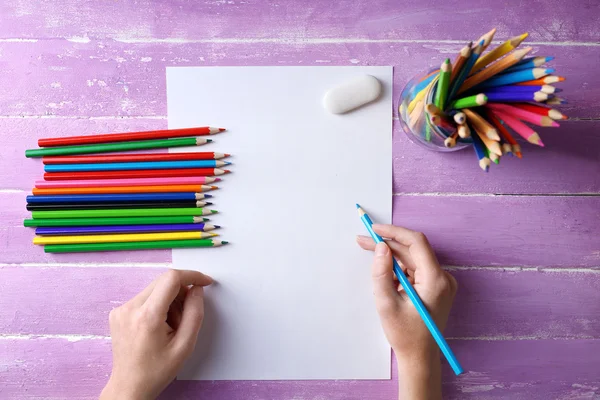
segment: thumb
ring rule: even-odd
[[[392,256],[390,249],[385,243],[378,243],[375,248],[375,252],[372,267],[372,277],[374,293],[377,308],[380,315],[384,317],[388,314],[393,314],[397,313],[399,305],[398,301],[400,297],[397,291],[397,285],[394,279]]]
[[[183,304],[183,310],[180,324],[175,335],[176,345],[176,349],[181,349],[186,357],[194,350],[197,339],[204,317],[204,307],[203,286],[193,286],[188,292]]]

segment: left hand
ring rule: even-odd
[[[170,270],[159,277],[133,299],[121,306],[112,310],[109,317],[113,356],[113,369],[108,383],[101,394],[100,399],[155,399],[175,377],[184,362],[193,352],[204,315],[203,287],[211,284],[213,280],[208,276],[196,271]]]

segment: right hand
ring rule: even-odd
[[[392,268],[392,254],[400,263],[402,268],[441,331],[445,328],[454,297],[457,290],[457,283],[453,276],[441,268],[425,235],[401,227],[373,224],[373,230],[381,236],[392,239],[376,245],[371,237],[361,236],[357,238],[358,243],[363,249],[375,251],[372,267],[372,275],[376,305],[385,334],[397,357],[399,364],[422,365],[432,362],[439,364],[439,350],[434,340],[415,307],[397,281]]]

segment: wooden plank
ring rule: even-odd
[[[409,79],[439,65],[443,57],[457,53],[462,44],[454,43],[429,44],[417,43],[253,43],[205,42],[195,43],[142,43],[133,45],[128,43],[92,41],[88,43],[75,43],[59,40],[35,42],[0,42],[3,62],[0,66],[0,85],[11,89],[0,94],[0,107],[3,115],[119,116],[166,116],[165,83],[165,66],[240,65],[395,65],[394,86],[395,100]],[[561,108],[569,117],[600,118],[600,110],[595,106],[600,100],[600,76],[582,60],[599,60],[596,46],[565,46],[535,45],[535,55],[553,55],[558,58],[552,65],[569,78],[561,86],[570,103]],[[27,76],[27,79],[15,80],[14,76]]]
[[[388,40],[475,39],[495,25],[499,28],[497,37],[504,38],[529,30],[532,40],[556,42],[567,41],[598,41],[599,35],[597,13],[597,4],[592,0],[578,2],[577,7],[555,0],[538,3],[517,2],[508,7],[490,0],[472,5],[456,0],[440,3],[432,0],[420,1],[360,0],[349,3],[338,3],[321,0],[307,0],[300,2],[212,1],[176,3],[145,0],[132,3],[81,2],[76,0],[54,1],[22,0],[1,5],[0,37],[38,38],[71,37],[109,38],[140,39],[147,40],[169,38],[184,40],[206,40],[221,38],[277,38],[283,40],[336,39],[371,39]]]
[[[441,262],[447,265],[502,266],[545,266],[600,267],[600,243],[598,239],[599,228],[597,222],[600,216],[600,197],[569,197],[555,196],[543,197],[521,196],[401,196],[393,196],[393,222],[427,234]]]
[[[522,141],[523,158],[508,156],[502,158],[499,165],[492,164],[490,172],[486,174],[481,170],[471,147],[458,152],[444,153],[429,151],[410,141],[399,124],[395,124],[393,149],[394,161],[394,193],[483,193],[506,194],[545,194],[600,193],[600,137],[597,133],[600,128],[600,121],[564,121],[559,128],[542,128],[538,130],[546,146],[542,148]]]
[[[524,158],[506,157],[487,174],[481,172],[471,149],[452,153],[431,152],[411,142],[398,123],[394,124],[393,158],[394,164],[394,193],[497,193],[501,194],[570,193],[600,193],[600,176],[597,172],[600,161],[600,135],[595,134],[600,128],[600,122],[594,121],[565,122],[560,129],[547,128],[540,130],[546,145],[544,149],[527,143],[523,143]],[[39,159],[28,159],[24,157],[24,149],[36,147],[38,138],[71,135],[140,130],[163,129],[167,127],[166,119],[146,119],[142,118],[124,119],[6,118],[0,119],[0,129],[4,134],[3,151],[0,155],[0,164],[4,172],[0,177],[0,188],[30,190],[34,181],[42,176],[43,167]],[[548,165],[558,165],[561,167],[550,170]]]
[[[600,338],[600,306],[596,300],[600,291],[600,273],[590,272],[561,272],[478,270],[451,271],[460,285],[446,332],[447,337],[460,338],[486,338],[496,340],[500,338]],[[44,269],[15,267],[0,268],[0,333],[10,335],[16,334],[37,335],[108,335],[108,313],[134,296],[165,269],[155,268],[71,268],[59,266]],[[24,288],[33,288],[24,296]]]
[[[23,219],[30,218],[31,214],[25,209],[26,199],[26,192],[9,192],[0,194],[0,204],[2,204],[0,230],[0,263],[76,263],[80,264],[109,263],[127,264],[136,263],[165,263],[171,261],[171,250],[163,250],[125,251],[109,252],[83,253],[48,254],[44,253],[43,246],[32,245],[34,235],[34,228],[23,228]]]
[[[452,340],[450,343],[468,372],[458,378],[454,377],[448,367],[444,366],[444,399],[527,399],[531,400],[595,398],[600,394],[600,379],[597,372],[600,368],[600,359],[589,355],[600,353],[600,340],[528,340],[506,341]],[[108,378],[111,362],[110,341],[102,339],[73,341],[65,339],[39,338],[28,340],[4,338],[0,340],[0,363],[3,369],[1,397],[16,400],[47,398],[66,398],[95,399]],[[349,400],[378,399],[387,400],[397,396],[397,375],[394,371],[392,380],[382,381],[264,381],[259,383],[252,381],[221,381],[211,382],[177,381],[169,387],[161,398],[221,400],[308,399]]]

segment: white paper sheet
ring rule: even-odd
[[[210,125],[227,127],[228,131],[211,137],[216,142],[194,150],[231,153],[232,171],[214,192],[214,207],[221,212],[210,219],[223,227],[219,232],[230,244],[220,248],[172,250],[174,268],[200,270],[214,277],[219,282],[206,290],[206,316],[195,353],[178,378],[206,380],[390,379],[391,350],[383,335],[374,306],[370,277],[371,254],[360,249],[355,242],[355,234],[366,232],[357,215],[354,203],[360,203],[376,221],[391,222],[392,168],[392,67],[176,67],[166,69],[169,128]],[[328,89],[361,74],[371,74],[382,82],[384,92],[378,101],[345,115],[331,115],[322,108],[322,97]],[[191,151],[181,148],[173,151]]]

